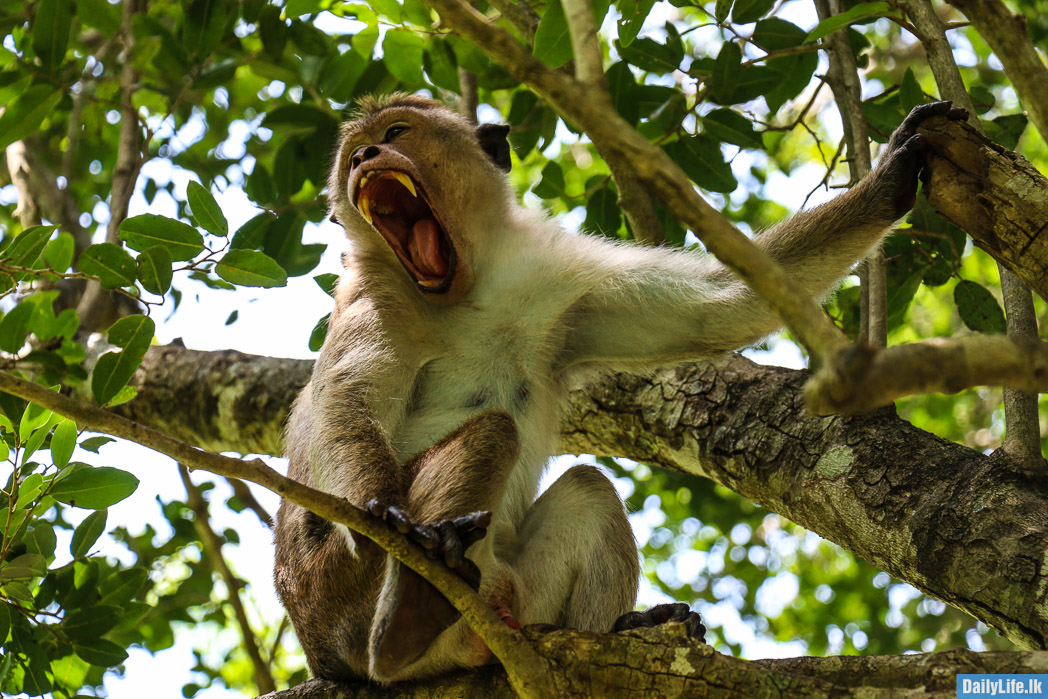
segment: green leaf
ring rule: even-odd
[[[616,47],[624,61],[645,71],[659,73],[666,73],[677,69],[684,55],[683,46],[680,42],[668,41],[665,45],[647,37],[642,37],[637,39],[628,46],[616,42]]]
[[[6,149],[7,146],[30,135],[40,128],[41,124],[50,114],[61,98],[62,92],[49,85],[38,84],[29,87],[7,107],[0,117],[0,150]]]
[[[533,48],[534,55],[552,68],[559,68],[572,58],[573,54],[565,13],[560,0],[551,0],[544,12],[535,33]]]
[[[1019,139],[1028,122],[1028,118],[1022,114],[1012,114],[998,117],[991,121],[982,121],[986,136],[1006,149],[1013,150],[1017,147]]]
[[[726,21],[733,6],[734,0],[716,0],[715,9],[715,18],[719,25]]]
[[[204,250],[203,239],[200,233],[187,224],[167,217],[151,214],[145,214],[129,218],[121,223],[119,237],[127,243],[128,247],[140,252],[156,245],[166,248],[173,260],[190,260]]]
[[[105,530],[108,512],[105,508],[91,513],[77,526],[73,534],[70,545],[70,553],[76,559],[87,555],[94,544]]]
[[[383,43],[383,59],[390,73],[402,82],[409,86],[414,86],[422,83],[422,68],[424,39],[409,30],[397,28],[387,31]]]
[[[72,262],[75,250],[75,241],[71,235],[67,233],[60,233],[56,239],[46,243],[41,256],[53,272],[64,273],[70,266]]]
[[[128,472],[110,467],[83,467],[75,471],[53,486],[50,495],[60,502],[73,506],[88,509],[101,510],[109,507],[125,499],[135,491],[139,482],[137,478]]]
[[[619,2],[618,7],[621,12],[621,17],[618,22],[618,41],[624,46],[629,46],[637,37],[654,4],[654,0],[631,0],[627,2]]]
[[[540,180],[533,189],[534,194],[539,197],[545,199],[553,199],[564,196],[566,188],[565,180],[562,168],[556,161],[550,161],[544,167],[542,171]]]
[[[915,107],[922,104],[926,101],[924,93],[915,77],[912,67],[908,67],[901,82],[898,94],[900,109],[907,114]]]
[[[60,627],[67,637],[75,642],[88,642],[99,637],[111,629],[120,619],[120,608],[115,606],[99,605],[69,613],[63,621]]]
[[[587,230],[604,235],[617,240],[622,221],[616,193],[608,186],[598,190],[589,198],[586,208],[586,218],[582,226]]]
[[[199,58],[204,58],[214,51],[222,39],[223,30],[230,10],[229,3],[225,3],[220,0],[190,0],[185,11],[183,28],[182,45],[186,52]]]
[[[0,579],[17,579],[41,577],[47,573],[47,566],[45,558],[41,555],[36,553],[26,553],[16,557],[5,564],[0,569]]]
[[[214,235],[221,237],[228,235],[228,224],[219,206],[210,191],[195,181],[191,181],[188,186],[187,197],[193,219],[198,225]]]
[[[311,332],[308,344],[310,351],[319,351],[322,347],[325,340],[329,325],[330,313],[318,320]]]
[[[36,500],[43,489],[44,485],[43,475],[36,473],[29,475],[19,484],[17,494],[16,509],[23,509]]]
[[[43,425],[35,430],[25,442],[25,446],[22,455],[23,462],[27,462],[30,458],[41,446],[53,427],[64,418],[57,414],[51,414]]]
[[[22,689],[25,693],[33,696],[47,694],[52,688],[52,684],[46,673],[50,668],[47,655],[43,648],[34,643],[31,649],[22,649],[27,651],[28,661],[24,666],[25,670]]]
[[[717,102],[723,104],[731,103],[731,99],[736,87],[741,67],[742,52],[738,44],[729,40],[723,44],[715,61],[712,78],[712,95]]]
[[[337,283],[340,278],[338,274],[330,273],[324,273],[312,277],[317,284],[325,293],[334,298]]]
[[[771,51],[795,47],[803,44],[806,37],[806,32],[795,24],[775,17],[771,17],[757,22],[752,38],[753,42],[766,51]]]
[[[977,332],[992,334],[1005,334],[1007,329],[1004,313],[996,299],[989,290],[974,281],[961,280],[954,289],[954,299],[961,318],[968,328]]]
[[[145,289],[150,292],[159,295],[165,294],[170,287],[173,275],[171,254],[166,247],[155,245],[142,252],[135,261],[136,267],[136,274]]]
[[[35,310],[33,304],[23,301],[14,307],[0,322],[0,349],[12,354],[16,353],[23,347],[28,333],[30,320]]]
[[[104,404],[114,398],[125,384],[132,378],[151,342],[155,329],[153,321],[144,315],[133,315],[122,319],[113,324],[108,333],[109,343],[122,347],[122,351],[103,354],[99,359],[92,374],[92,392],[99,403]]]
[[[135,278],[135,260],[121,247],[112,243],[100,243],[89,246],[81,255],[79,261],[79,269],[84,273],[98,278],[103,288],[112,289],[133,285]]]
[[[78,433],[76,423],[68,419],[63,419],[56,427],[51,440],[50,448],[54,465],[60,467],[64,467],[69,461],[76,445],[76,441]]]
[[[821,21],[807,36],[806,43],[814,42],[852,24],[875,18],[887,16],[891,12],[891,7],[888,2],[869,2],[858,4],[844,12]]]
[[[696,184],[710,191],[726,193],[733,191],[738,185],[729,165],[725,161],[718,142],[704,135],[692,137],[686,137],[670,145],[666,150],[670,156]]]
[[[132,400],[137,396],[137,390],[134,386],[124,385],[113,398],[108,401],[107,405],[111,408],[123,404]]]
[[[764,98],[771,113],[777,112],[784,103],[800,94],[809,83],[818,65],[818,54],[812,53],[776,58],[768,61],[767,67],[781,75],[781,82],[775,87],[764,93]]]
[[[969,95],[976,113],[982,114],[990,110],[995,105],[996,99],[992,92],[988,89],[980,85],[974,85],[969,91]],[[913,69],[908,69],[907,76],[911,73]],[[902,91],[900,89],[900,100]]]
[[[713,111],[702,117],[704,131],[718,140],[748,148],[754,148],[758,149],[763,147],[760,135],[753,130],[753,123],[741,115],[729,109],[721,108]]]
[[[16,237],[9,247],[3,252],[3,256],[10,259],[12,265],[24,267],[33,267],[48,243],[49,238],[55,230],[55,226],[33,226],[26,229]]]
[[[133,600],[148,579],[148,571],[140,566],[115,572],[100,585],[101,598],[97,601],[99,605],[115,605],[122,606]]]
[[[0,646],[6,644],[11,628],[12,613],[10,604],[6,602],[0,602]]]
[[[37,519],[35,524],[27,530],[21,539],[26,545],[27,552],[39,554],[46,560],[52,560],[57,544],[57,537],[51,524]]]
[[[252,250],[238,249],[229,251],[215,267],[215,273],[221,278],[229,282],[241,286],[268,287],[277,287],[286,285],[287,279],[287,274],[277,262],[264,253]]]
[[[80,443],[80,447],[85,450],[93,453],[98,454],[101,447],[106,444],[115,441],[113,438],[104,436],[96,436],[84,440]]]
[[[72,20],[72,9],[70,0],[40,0],[36,7],[36,12],[33,24],[33,49],[45,69],[53,68],[61,65],[64,61],[68,44]]]
[[[73,644],[76,654],[84,660],[93,665],[100,667],[111,667],[122,663],[128,656],[124,648],[111,641],[103,639],[81,639]]]
[[[50,667],[55,683],[71,690],[70,695],[85,684],[91,666],[73,652],[60,658],[52,660]]]
[[[736,0],[732,12],[732,21],[737,24],[745,24],[756,21],[768,13],[774,5],[775,0]]]
[[[24,443],[29,437],[31,433],[46,424],[52,415],[52,411],[45,408],[34,403],[30,402],[22,416],[19,427],[19,440]]]
[[[227,326],[231,325],[237,321],[239,316],[239,311],[235,309],[229,314],[224,324]]]

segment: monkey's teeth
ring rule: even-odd
[[[402,172],[393,172],[395,179],[403,185],[410,192],[413,197],[417,198],[417,192],[411,178]]]
[[[370,209],[369,200],[365,197],[361,197],[358,201],[358,208],[365,219],[368,223],[373,225],[373,218]]]
[[[435,287],[439,285],[443,280],[419,280],[419,285],[427,287]]]

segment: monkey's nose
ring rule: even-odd
[[[355,152],[351,158],[351,165],[354,169],[362,164],[362,163],[375,157],[380,154],[380,149],[374,145],[368,145],[360,148]]]

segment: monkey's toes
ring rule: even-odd
[[[646,610],[629,612],[619,617],[611,629],[615,632],[636,628],[645,628],[673,621],[683,623],[689,636],[699,641],[705,642],[706,628],[703,623],[700,615],[684,603],[671,603],[657,605]]]

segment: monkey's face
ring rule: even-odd
[[[473,282],[471,265],[476,250],[474,228],[477,208],[488,205],[483,200],[499,196],[490,181],[501,179],[484,152],[478,132],[448,110],[436,107],[425,109],[394,105],[350,125],[338,156],[338,185],[346,195],[337,217],[357,241],[372,247],[376,255],[393,256],[426,299],[438,303],[450,303],[464,296]],[[375,231],[383,243],[375,249]],[[363,220],[344,220],[345,215]],[[505,127],[500,132],[505,143]]]

